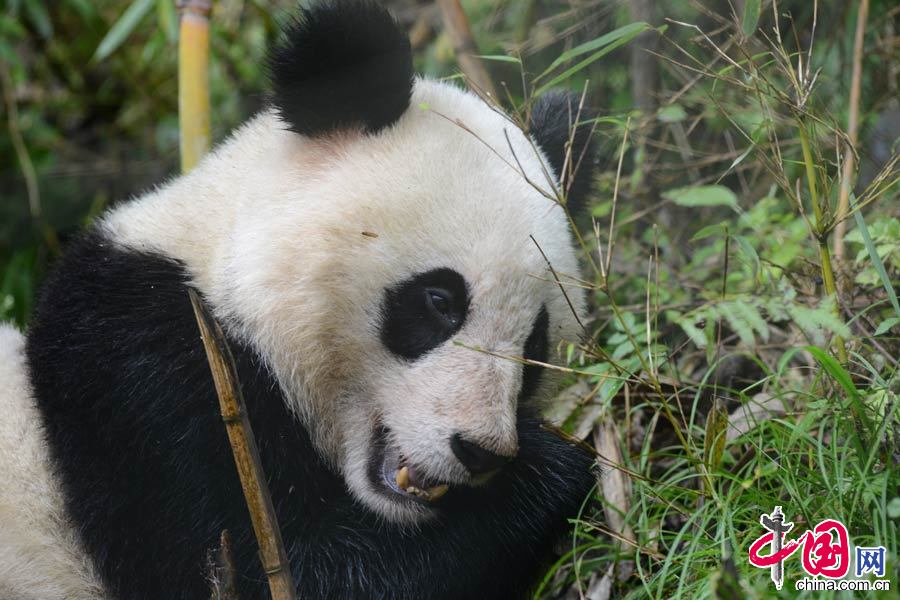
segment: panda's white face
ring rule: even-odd
[[[565,212],[531,185],[549,190],[548,169],[535,146],[514,124],[476,97],[445,84],[416,79],[410,107],[395,125],[373,136],[349,131],[313,139],[288,132],[273,113],[262,114],[190,175],[150,197],[120,209],[105,221],[114,238],[130,246],[157,248],[185,262],[226,328],[255,346],[273,370],[324,458],[341,472],[354,497],[393,522],[410,522],[428,515],[446,489],[483,484],[517,452],[516,412],[524,388],[535,388],[534,373],[523,378],[523,364],[503,357],[553,358],[559,340],[577,338],[576,320],[548,269],[541,250],[558,273],[576,275],[577,261]],[[583,296],[573,287],[567,291],[576,311],[583,311]]]

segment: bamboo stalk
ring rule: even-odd
[[[478,50],[473,38],[469,22],[462,8],[460,0],[436,0],[442,14],[444,25],[450,37],[459,65],[469,84],[474,90],[497,102],[498,98],[497,92],[488,72],[478,55]]]
[[[186,173],[192,169],[210,148],[210,106],[208,68],[209,60],[209,17],[211,10],[211,0],[177,0],[176,5],[180,16],[178,69],[180,147],[182,172]]]
[[[834,233],[834,257],[839,262],[843,259],[845,252],[844,236],[846,231],[846,219],[849,209],[849,198],[851,190],[851,183],[855,162],[854,150],[858,140],[858,118],[861,82],[862,59],[864,42],[864,36],[869,4],[868,0],[860,0],[858,11],[855,35],[851,85],[849,101],[847,134],[850,146],[846,149],[842,170],[842,174],[837,213],[837,221]]]
[[[189,294],[218,395],[222,417],[224,421],[247,505],[260,550],[259,555],[267,576],[272,600],[296,600],[296,589],[288,565],[286,553],[253,433],[247,415],[233,357],[220,327],[206,308],[195,290],[189,288]]]
[[[818,245],[820,257],[822,275],[826,294],[834,300],[834,311],[837,317],[841,318],[839,303],[830,253],[827,240],[827,224],[831,219],[830,209],[825,198],[820,199],[817,187],[815,169],[805,123],[798,117],[799,126],[798,128],[811,202],[815,219],[815,235]],[[839,335],[835,335],[834,340],[839,360],[843,364],[848,363],[848,356],[844,339]]]

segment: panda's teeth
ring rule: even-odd
[[[407,488],[409,485],[409,467],[404,466],[398,470],[395,477],[395,480],[399,488],[402,490],[408,491]]]
[[[431,502],[437,501],[439,499],[448,491],[449,486],[445,484],[440,484],[427,489],[421,489],[411,485],[404,490],[408,493],[414,495],[426,501]]]
[[[439,499],[446,494],[449,488],[448,484],[439,484],[427,490],[428,500],[433,502]]]

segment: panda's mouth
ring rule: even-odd
[[[386,495],[403,498],[405,500],[426,504],[436,503],[450,490],[447,483],[434,480],[424,475],[395,445],[390,443],[390,431],[382,425],[376,431],[374,443],[374,451],[369,466],[369,477],[372,485]]]

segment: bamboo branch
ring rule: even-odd
[[[826,295],[833,299],[835,316],[840,320],[840,302],[837,292],[831,258],[827,241],[828,225],[833,220],[826,197],[820,199],[817,188],[814,162],[804,121],[798,116],[798,129],[810,196],[810,201],[813,209],[815,221],[815,235],[819,250],[822,276]],[[849,361],[845,342],[842,336],[835,335],[834,340],[839,360],[843,365]]]
[[[209,17],[211,10],[211,0],[176,0],[180,17],[178,69],[180,147],[182,172],[186,173],[192,169],[210,148],[210,106],[208,68],[209,60]]]
[[[196,291],[189,289],[189,294],[211,370],[220,405],[220,410],[227,432],[254,530],[260,549],[259,555],[268,579],[272,600],[296,600],[296,590],[288,565],[285,549],[253,434],[247,415],[233,357],[220,327],[206,308]]]
[[[475,91],[480,93],[496,103],[499,99],[493,83],[484,65],[478,55],[478,50],[473,38],[469,22],[462,8],[460,0],[436,0],[442,14],[444,25],[451,39],[459,65],[469,84]]]
[[[868,0],[860,0],[858,11],[855,35],[852,74],[849,102],[847,135],[849,140],[842,167],[842,173],[834,236],[834,258],[839,262],[843,259],[845,252],[844,238],[849,207],[849,198],[851,190],[851,182],[855,161],[855,149],[858,139],[858,118],[861,82],[862,60],[865,28],[868,11]]]

